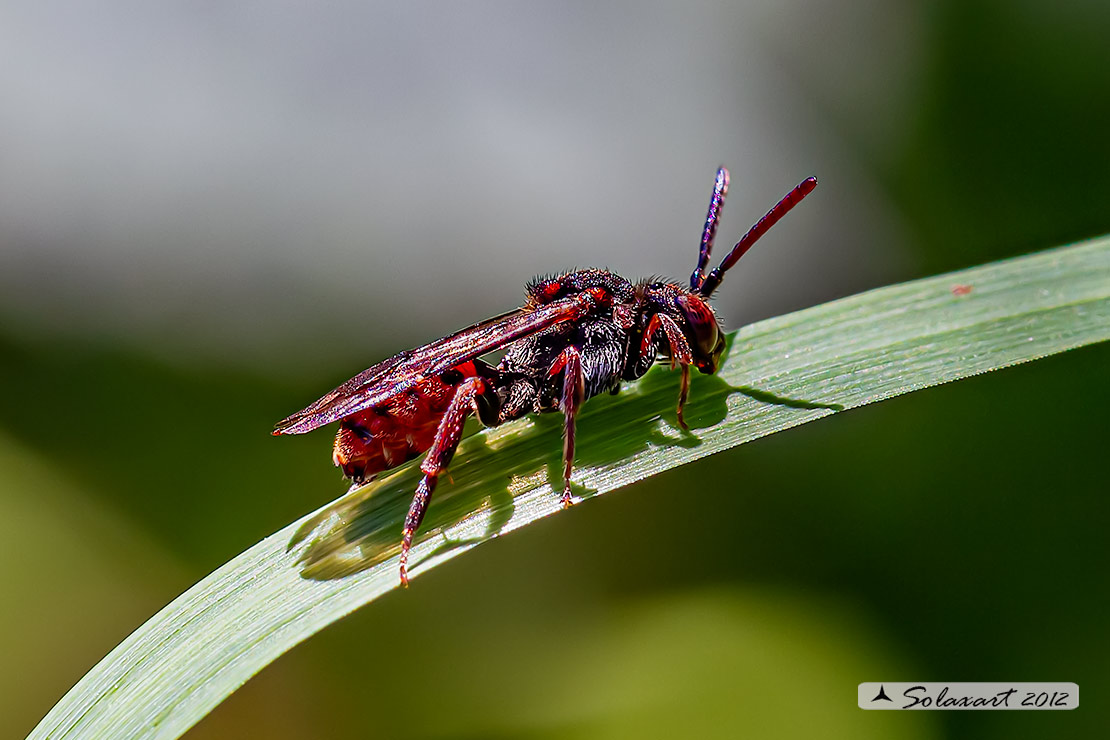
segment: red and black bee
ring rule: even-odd
[[[403,527],[400,578],[407,585],[407,559],[412,539],[424,516],[436,484],[460,442],[466,418],[473,412],[485,426],[495,426],[531,413],[562,411],[565,417],[563,505],[572,504],[570,481],[574,458],[576,414],[587,399],[603,393],[617,394],[622,381],[638,380],[659,358],[681,369],[677,416],[684,429],[683,409],[688,394],[690,365],[707,374],[715,373],[726,343],[723,331],[708,301],[725,274],[768,229],[816,187],[816,178],[808,178],[793,189],[746,233],[717,268],[705,275],[730,177],[724,167],[718,170],[700,245],[699,257],[688,288],[672,282],[644,281],[633,283],[604,269],[586,269],[534,281],[526,287],[526,305],[415,349],[398,354],[360,373],[306,408],[277,423],[274,434],[300,434],[339,420],[332,460],[356,486],[427,451],[421,466],[423,474]],[[483,361],[481,356],[503,348],[506,352],[496,366]]]

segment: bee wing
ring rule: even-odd
[[[521,308],[483,321],[423,346],[400,353],[358,374],[304,409],[279,422],[272,434],[300,434],[380,404],[429,377],[434,377],[460,364],[504,347],[516,340],[562,322],[574,320],[586,314],[593,302],[583,293],[533,308]]]

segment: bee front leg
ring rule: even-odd
[[[679,397],[676,410],[677,421],[683,430],[689,431],[689,428],[684,418],[684,407],[688,399],[690,382],[689,363],[681,363],[680,380],[680,388]]]
[[[480,400],[484,403],[495,403],[496,395],[489,393],[490,387],[486,380],[479,377],[470,377],[459,384],[451,401],[438,426],[434,440],[420,466],[424,474],[417,488],[404,524],[400,562],[400,579],[403,586],[408,586],[407,564],[413,536],[423,520],[440,474],[444,471],[452,458],[461,439],[466,418],[472,413],[478,413]]]
[[[570,483],[575,449],[576,416],[584,401],[585,385],[580,353],[576,347],[568,346],[558,357],[549,370],[549,376],[557,375],[560,371],[564,373],[560,407],[564,414],[564,487],[561,500],[564,507],[569,507],[573,502]]]
[[[689,366],[693,361],[692,351],[688,341],[675,320],[666,314],[656,313],[652,317],[643,336],[640,352],[642,358],[649,354],[653,356],[658,344],[656,337],[657,332],[662,331],[670,349],[671,367],[680,366],[681,372],[679,398],[676,411],[678,423],[685,430],[689,430],[684,418],[684,407],[688,399],[690,377]]]

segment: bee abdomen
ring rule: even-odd
[[[387,404],[352,415],[342,420],[333,445],[333,460],[347,478],[359,483],[369,481],[379,472],[396,467],[428,450],[432,446],[438,426],[450,401],[453,387],[439,378],[431,378],[393,399]]]

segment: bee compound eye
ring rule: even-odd
[[[721,342],[721,338],[716,317],[708,305],[699,297],[695,295],[690,295],[679,297],[678,303],[686,320],[689,336],[692,341],[692,349],[699,360],[698,365],[700,370],[705,360],[710,360],[708,366],[714,366],[716,357],[719,353],[718,346]]]

